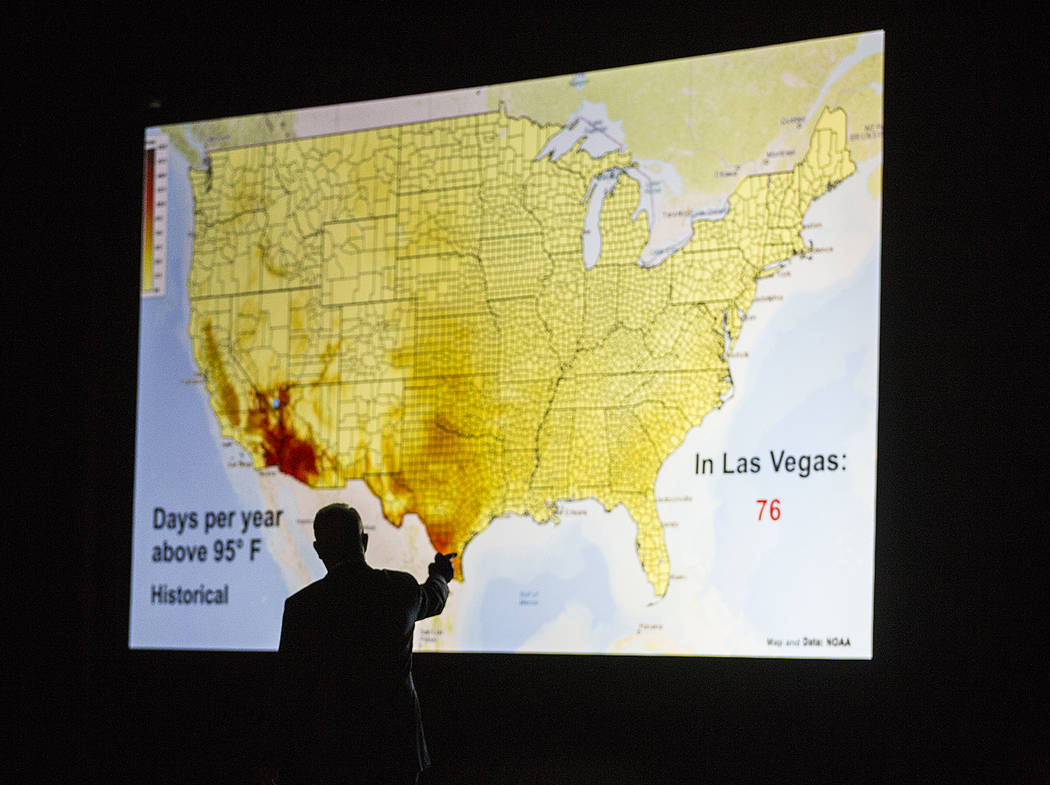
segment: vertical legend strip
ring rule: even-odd
[[[142,233],[143,240],[142,253],[142,297],[159,297],[165,294],[165,247],[167,188],[167,160],[169,139],[167,135],[158,134],[146,136],[144,154],[143,218]]]

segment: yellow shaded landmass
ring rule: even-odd
[[[169,135],[171,144],[182,154],[191,166],[198,167],[203,164],[201,151],[197,145],[202,145],[206,149],[240,147],[293,138],[296,134],[296,113],[292,110],[239,117],[224,118],[201,121],[185,125],[163,126],[163,132]]]
[[[882,166],[881,164],[875,168],[869,178],[868,185],[868,190],[871,195],[876,198],[881,197],[882,187]]]
[[[623,504],[637,525],[637,554],[657,596],[668,590],[669,559],[653,491],[658,470],[683,437],[722,401],[731,384],[726,356],[761,277],[804,248],[799,233],[807,205],[855,169],[847,151],[845,112],[824,110],[815,126],[805,158],[789,172],[745,178],[734,192],[724,219],[696,222],[692,241],[654,268],[637,265],[649,231],[644,217],[631,221],[640,194],[626,153],[594,158],[577,148],[556,159],[535,156],[559,129],[498,112],[214,152],[209,169],[191,172],[196,218],[194,256],[189,281],[191,338],[223,433],[251,451],[257,467],[275,465],[314,487],[342,487],[348,479],[363,478],[395,526],[410,512],[420,517],[436,550],[460,552],[496,517],[513,512],[551,521],[557,500],[594,497],[608,509]],[[621,177],[601,208],[602,254],[590,270],[581,261],[586,192],[594,178],[615,169]]]
[[[883,55],[870,55],[830,84],[824,84],[836,64],[856,50],[860,36],[855,34],[588,72],[574,79],[565,75],[506,84],[493,89],[487,99],[492,108],[505,103],[510,113],[549,121],[570,116],[585,101],[604,104],[608,117],[620,120],[623,138],[636,158],[671,162],[693,192],[706,198],[693,201],[711,201],[733,189],[736,179],[722,176],[718,172],[763,159],[769,149],[804,151],[815,124],[787,123],[788,118],[808,116],[810,108],[820,99],[834,106],[842,106],[859,129],[870,123],[882,123],[881,90],[862,92],[863,85],[882,82]],[[881,140],[864,145],[857,161],[881,150]]]

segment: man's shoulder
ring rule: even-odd
[[[382,586],[392,590],[416,590],[419,585],[415,577],[409,573],[395,570],[377,569],[366,566],[362,568],[352,569],[337,568],[322,578],[307,585],[287,598],[286,603],[292,604],[305,603],[323,596],[332,591],[337,591],[338,585],[353,584],[369,584]]]
[[[373,571],[381,574],[382,579],[399,588],[410,589],[416,589],[419,585],[415,577],[409,573],[401,571],[382,569]]]
[[[319,579],[309,584],[286,598],[285,602],[286,606],[294,606],[305,602],[309,602],[311,598],[324,594],[323,579]]]

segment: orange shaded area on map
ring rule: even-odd
[[[496,358],[480,350],[493,324],[465,326],[448,317],[441,321],[446,328],[415,346],[392,352],[391,363],[406,374],[407,382],[402,402],[383,413],[381,466],[365,457],[364,479],[370,490],[381,500],[386,518],[399,527],[405,515],[413,512],[422,521],[434,550],[462,554],[467,543],[493,518],[503,513],[507,482],[500,431],[501,402],[496,394],[495,380],[484,368]],[[459,555],[453,561],[456,577],[462,578]]]
[[[231,425],[235,427],[240,426],[240,405],[236,391],[229,379],[224,366],[220,349],[214,335],[213,323],[209,320],[204,324],[203,331],[205,342],[205,374],[214,381],[221,399],[224,411]]]
[[[292,476],[306,484],[314,484],[320,475],[320,464],[317,447],[308,434],[301,435],[296,431],[290,405],[289,384],[281,384],[274,395],[256,390],[254,404],[247,417],[246,432],[259,436],[264,465],[277,467],[282,473]]]

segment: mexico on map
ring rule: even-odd
[[[276,649],[284,598],[325,572],[312,550],[312,514],[327,502],[344,501],[359,508],[370,536],[369,563],[423,576],[435,550],[459,553],[447,610],[417,625],[415,650],[871,658],[881,209],[883,33],[874,32],[687,59],[426,95],[150,128],[146,133],[143,271],[130,644],[142,648]]]

